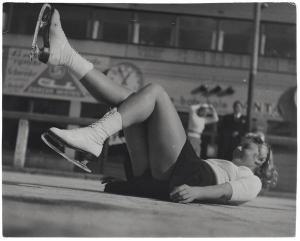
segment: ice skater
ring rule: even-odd
[[[188,138],[196,153],[198,157],[201,157],[202,132],[204,131],[206,125],[209,124],[215,123],[219,120],[217,112],[213,105],[205,103],[198,103],[200,104],[196,104],[190,105],[189,112],[188,133]]]
[[[96,122],[86,127],[67,130],[52,127],[43,135],[48,139],[91,154],[97,157],[101,154],[104,141],[110,136],[119,131],[124,130],[127,145],[129,152],[135,178],[130,181],[113,182],[106,185],[105,191],[115,193],[159,198],[176,202],[185,203],[201,200],[243,202],[248,201],[256,197],[262,188],[262,184],[274,181],[271,170],[273,170],[272,152],[270,146],[257,137],[246,138],[239,147],[235,149],[232,162],[217,159],[199,160],[187,138],[186,133],[177,112],[165,90],[157,84],[149,84],[136,92],[127,89],[110,80],[102,73],[94,68],[93,64],[84,58],[71,47],[60,24],[60,16],[57,10],[48,5],[42,11],[40,29],[44,35],[44,41],[49,35],[49,46],[36,52],[39,59],[44,62],[53,65],[64,65],[78,77],[82,83],[96,99],[106,102],[112,109]]]

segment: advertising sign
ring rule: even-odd
[[[234,101],[239,100],[243,103],[244,110],[246,111],[247,95],[247,83],[244,81],[237,81],[233,84],[225,79],[217,82],[212,79],[218,75],[223,76],[228,79],[238,78],[227,73],[222,73],[221,69],[216,72],[206,74],[207,78],[199,79],[196,75],[195,79],[182,75],[178,76],[168,72],[162,74],[152,69],[150,62],[135,60],[113,59],[109,57],[90,55],[84,55],[84,57],[91,61],[97,69],[103,70],[108,70],[108,77],[120,84],[122,84],[126,87],[135,90],[142,87],[148,83],[156,83],[164,87],[178,110],[186,112],[191,104],[199,102],[208,102],[214,105],[218,113],[221,115],[232,112],[232,105]],[[84,102],[96,102],[76,77],[63,66],[52,66],[44,64],[37,60],[29,61],[29,49],[11,47],[9,48],[4,48],[3,55],[3,93],[6,94],[55,99],[74,100]],[[261,84],[255,87],[253,102],[253,113],[254,117],[266,119],[275,119],[282,120],[277,107],[278,101],[286,89],[273,86],[264,86]]]
[[[4,52],[7,53],[3,56],[4,60],[3,71],[4,76],[3,83],[3,93],[11,95],[31,96],[35,97],[60,99],[84,101],[85,102],[95,102],[94,98],[89,94],[76,77],[63,66],[53,66],[44,64],[35,59],[31,62],[29,58],[29,49],[21,48],[6,48]],[[94,64],[96,68],[103,70],[108,68],[110,60],[108,57],[92,56],[84,56]]]

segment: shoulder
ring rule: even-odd
[[[247,177],[252,176],[256,177],[251,170],[251,169],[245,166],[238,166],[237,169],[239,176],[240,177]]]
[[[230,161],[222,159],[206,159],[205,161],[210,164],[214,166],[218,166],[226,169],[234,170],[238,168],[235,164]]]
[[[254,174],[248,167],[240,166],[237,169],[237,179],[239,179],[243,180],[249,185],[253,188],[255,187],[260,189],[262,185],[262,183],[259,177],[255,175]]]
[[[253,199],[258,195],[261,190],[262,186],[262,182],[261,181],[258,177],[253,174],[247,176],[241,177],[229,182],[232,188],[232,196],[230,200],[230,201],[237,202],[245,202],[249,201]]]

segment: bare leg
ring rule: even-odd
[[[186,140],[186,135],[180,119],[167,93],[159,85],[150,84],[138,92],[132,95],[128,98],[119,106],[118,110],[122,117],[123,124],[123,128],[126,128],[134,124],[146,121],[148,132],[148,143],[149,157],[152,174],[155,178],[162,180],[168,179],[173,166],[177,159]]]
[[[150,165],[149,160],[149,151],[147,134],[146,122],[141,122],[143,123],[136,124],[129,127],[123,130],[125,135],[126,143],[132,165],[132,168],[134,176],[141,176]]]
[[[148,146],[146,138],[141,138],[146,147],[145,149],[148,154],[147,162],[138,166],[140,168],[146,168],[149,160],[152,174],[154,178],[161,180],[167,180],[170,176],[172,170],[186,140],[185,132],[178,115],[169,97],[161,86],[150,84],[137,92],[131,95],[120,104],[119,107],[112,110],[105,114],[105,116],[89,126],[72,130],[62,130],[54,127],[49,130],[51,134],[59,139],[63,140],[65,144],[77,149],[90,153],[96,156],[100,156],[104,141],[119,130],[124,129],[143,123],[147,125],[148,135]],[[133,153],[137,156],[137,151]],[[145,160],[145,154],[142,158]]]
[[[77,53],[70,45],[65,35],[61,25],[59,12],[55,9],[52,16],[49,31],[50,53],[48,63],[55,65],[65,65],[80,79],[83,84],[96,99],[104,101],[112,105],[120,105],[126,98],[132,94],[131,91],[115,83],[106,77],[105,75],[93,68],[92,64]],[[125,131],[129,151],[131,154],[131,158],[135,167],[141,167],[136,170],[137,175],[143,173],[144,169],[147,165],[148,161],[148,151],[146,129],[144,128],[144,124],[138,124]]]
[[[111,105],[117,106],[123,102],[127,97],[133,93],[132,91],[114,82],[101,72],[94,68],[83,77],[80,81],[86,88],[97,100],[106,102],[107,103]]]
[[[100,101],[103,101],[111,105],[117,106],[121,104],[126,98],[134,93],[123,86],[117,84],[111,80],[101,72],[95,69],[93,69],[85,75],[80,81],[95,98]],[[124,129],[124,133],[128,150],[132,164],[134,176],[138,176],[142,175],[149,166],[148,153],[148,146],[147,129],[145,123],[139,123]]]
[[[160,86],[152,84],[149,85],[137,93],[133,93],[129,90],[116,84],[100,72],[94,69],[84,77],[85,78],[81,81],[96,98],[104,100],[109,103],[115,105],[121,104],[118,109],[122,116],[123,126],[128,148],[133,166],[134,176],[142,175],[150,163],[152,174],[156,179],[168,179],[171,169],[179,154],[186,139],[185,132],[180,119],[168,95]]]

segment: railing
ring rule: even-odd
[[[66,116],[58,115],[46,114],[30,113],[26,112],[10,111],[3,111],[3,118],[22,119],[34,121],[48,122],[69,124],[78,125],[88,125],[96,121],[97,119],[92,118],[88,118],[76,117],[77,118]]]
[[[85,126],[90,124],[96,121],[98,119],[91,118],[73,117],[57,115],[47,114],[31,113],[27,112],[9,111],[2,111],[3,118],[15,119],[19,119],[18,131],[15,149],[13,163],[14,167],[20,168],[24,167],[27,148],[27,144],[28,140],[30,125],[30,121],[48,122],[69,124],[72,125],[78,125]],[[290,146],[297,146],[297,138],[286,137],[270,135],[266,136],[267,141],[271,144],[282,144]],[[100,170],[103,170],[103,166],[106,158],[107,148],[105,148],[104,159],[103,161],[100,161]],[[208,133],[211,135],[215,136],[215,133]]]
[[[19,123],[18,128],[17,137],[14,155],[13,162],[14,167],[19,168],[23,168],[25,164],[25,161],[27,149],[27,145],[30,127],[30,121],[48,122],[59,123],[69,124],[76,125],[88,125],[96,121],[96,119],[90,118],[77,118],[65,116],[57,115],[43,114],[23,112],[11,111],[2,111],[3,118],[15,119],[19,119]],[[98,160],[100,161],[100,171],[103,170],[103,161]]]

